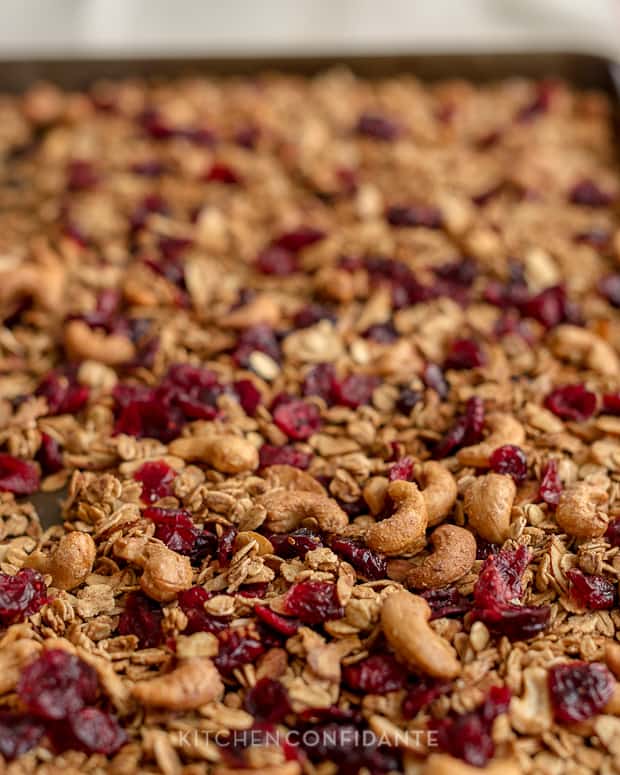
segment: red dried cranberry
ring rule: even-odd
[[[261,393],[250,379],[242,379],[234,382],[233,387],[241,405],[247,415],[254,416],[255,413],[262,400]]]
[[[310,726],[311,734],[302,735],[300,739],[303,750],[310,760],[317,763],[326,760],[335,764],[338,775],[356,775],[361,772],[373,773],[373,775],[384,775],[390,772],[401,772],[402,766],[398,753],[389,748],[379,748],[375,742],[371,743],[365,742],[363,746],[358,742],[361,738],[359,728],[352,724],[338,722]]]
[[[403,480],[408,481],[412,480],[414,468],[414,462],[411,457],[405,456],[391,466],[388,472],[388,477],[389,481]]]
[[[372,393],[379,384],[379,379],[373,375],[357,374],[351,374],[342,381],[335,379],[333,383],[333,387],[332,392],[335,403],[354,409],[369,403],[372,397]]]
[[[259,635],[250,628],[242,627],[234,629],[226,629],[218,634],[219,647],[218,654],[214,661],[219,670],[225,675],[230,675],[233,670],[243,665],[254,661],[265,652],[265,647],[261,641]]]
[[[60,649],[51,649],[45,651],[36,659],[23,669],[17,688],[17,693],[31,714],[47,719],[63,719],[96,699],[98,687],[98,678],[94,669],[76,656]]]
[[[500,550],[500,546],[492,543],[478,536],[476,538],[477,547],[476,558],[478,560],[486,560],[491,554],[497,554]]]
[[[312,303],[301,308],[294,316],[293,322],[296,329],[301,329],[309,327],[324,319],[335,322],[336,317],[332,310],[320,304]]]
[[[327,402],[331,401],[334,384],[336,379],[335,370],[332,364],[328,363],[320,363],[310,369],[307,373],[302,384],[302,392],[304,396],[317,396],[323,399]]]
[[[218,561],[221,568],[229,567],[234,551],[233,547],[237,535],[237,531],[235,527],[232,526],[225,529],[220,536],[218,547]]]
[[[307,580],[293,584],[286,594],[283,607],[286,614],[297,617],[305,624],[318,624],[328,620],[339,619],[344,615],[344,610],[339,600],[336,585],[330,582]]]
[[[246,693],[244,701],[244,708],[257,720],[275,723],[281,722],[291,710],[287,692],[279,681],[266,677],[256,682]]]
[[[396,407],[398,411],[405,415],[409,415],[415,406],[419,403],[422,398],[421,392],[407,387],[402,387],[396,402]]]
[[[231,166],[227,164],[215,162],[203,178],[204,181],[209,182],[217,182],[229,185],[233,185],[241,183],[241,178]]]
[[[605,250],[609,245],[611,235],[609,230],[600,226],[594,225],[574,235],[574,241],[580,244],[584,244],[588,245],[596,250]],[[619,295],[618,298],[620,303],[620,287],[618,290]]]
[[[484,401],[479,396],[472,396],[468,400],[464,414],[459,417],[434,449],[434,457],[440,459],[450,455],[462,446],[474,444],[481,440],[485,419]]]
[[[371,326],[363,332],[363,336],[379,344],[389,344],[398,339],[399,335],[391,321],[387,323],[377,324]]]
[[[289,465],[304,470],[308,468],[311,458],[311,454],[295,449],[294,447],[286,445],[279,447],[268,444],[263,444],[259,450],[259,460],[261,468],[268,467],[272,465]]]
[[[71,749],[82,751],[89,754],[94,753],[109,755],[116,753],[127,741],[127,735],[115,717],[107,712],[94,707],[85,707],[69,715],[64,723],[55,726],[51,736],[54,747],[59,751]]]
[[[46,433],[41,433],[41,444],[37,453],[36,458],[40,465],[44,475],[49,475],[55,473],[64,467],[61,447],[55,439]]]
[[[417,204],[419,205],[396,205],[388,208],[386,215],[389,224],[396,227],[424,227],[432,229],[437,229],[441,228],[443,221],[441,211],[435,207]]]
[[[390,655],[374,655],[354,664],[343,668],[343,680],[351,689],[371,694],[383,694],[401,689],[406,685],[408,673],[405,667],[398,662]]]
[[[149,507],[143,511],[143,517],[150,520],[156,524],[155,537],[159,539],[171,550],[187,556],[191,555],[198,535],[200,531],[196,528],[188,511],[177,509],[169,509],[154,507]]]
[[[545,289],[538,294],[532,297],[520,306],[522,313],[526,316],[535,319],[547,328],[551,328],[557,325],[566,319],[568,313],[566,293],[563,286],[554,286]]]
[[[144,463],[135,471],[133,476],[134,480],[142,484],[141,500],[145,503],[153,503],[162,498],[173,495],[173,483],[176,477],[176,473],[168,464],[163,461],[153,461]]]
[[[261,324],[245,329],[239,336],[233,355],[237,365],[245,367],[249,366],[249,358],[252,353],[256,351],[262,352],[268,355],[278,363],[280,360],[280,347],[276,336],[273,330],[269,326]]]
[[[567,385],[557,388],[547,395],[544,402],[545,406],[551,411],[563,420],[569,420],[578,422],[587,420],[593,415],[596,409],[596,396],[593,392],[586,390],[583,384],[575,384],[573,385]]]
[[[539,498],[550,506],[554,508],[558,505],[562,489],[562,484],[559,477],[558,462],[554,459],[550,459],[545,465],[542,471],[542,476],[539,491]]]
[[[180,608],[186,616],[188,621],[184,634],[190,635],[199,632],[208,632],[216,634],[226,629],[227,625],[228,617],[216,617],[206,612],[204,605],[210,598],[211,594],[202,587],[192,587],[191,589],[180,591],[177,597]]]
[[[444,364],[444,368],[461,370],[477,368],[485,365],[486,361],[486,357],[478,343],[470,339],[458,339],[453,342],[451,346]]]
[[[582,608],[592,610],[599,610],[610,609],[614,607],[616,595],[616,585],[602,575],[586,575],[574,567],[567,573],[570,583],[569,593],[572,601]]]
[[[130,168],[132,173],[146,177],[158,177],[162,175],[167,171],[165,165],[160,161],[155,159],[133,163]]]
[[[524,482],[527,476],[527,459],[522,449],[518,446],[509,444],[496,448],[489,459],[489,463],[490,467],[495,473],[510,475],[518,486]]]
[[[300,227],[282,234],[272,242],[277,247],[297,253],[304,248],[313,244],[325,238],[325,232],[320,229],[308,226],[300,226]]]
[[[422,376],[425,385],[436,392],[441,399],[447,398],[449,391],[449,386],[440,367],[436,364],[432,363],[428,363],[425,367]]]
[[[516,121],[520,123],[528,123],[539,117],[548,111],[551,105],[552,97],[557,89],[557,83],[548,79],[537,84],[534,98],[517,112]]]
[[[440,681],[428,677],[421,678],[413,687],[409,689],[402,703],[402,713],[404,718],[409,720],[414,718],[419,712],[440,696],[450,691],[451,685],[447,682]]]
[[[43,378],[36,390],[36,395],[43,396],[46,400],[48,408],[48,414],[52,415],[65,414],[75,414],[85,405],[89,397],[89,387],[78,383],[74,374],[65,374],[61,372],[51,371]]]
[[[164,636],[161,626],[163,618],[163,613],[159,604],[151,600],[140,592],[131,592],[126,597],[124,609],[119,618],[118,629],[120,635],[136,635],[140,648],[153,648],[158,646],[163,642]]]
[[[47,588],[42,576],[36,571],[30,568],[25,568],[12,575],[0,573],[0,623],[4,626],[21,621],[26,617],[36,612],[48,601],[47,594]]]
[[[298,264],[296,255],[291,251],[275,245],[269,245],[258,254],[256,261],[256,266],[259,271],[264,274],[278,276],[282,277],[290,275],[298,271]]]
[[[575,184],[569,193],[569,199],[571,203],[594,208],[610,206],[614,198],[610,194],[599,187],[597,183],[589,179],[583,179]]]
[[[312,551],[322,546],[322,541],[319,535],[306,528],[300,528],[290,533],[276,534],[272,534],[268,537],[274,548],[274,552],[280,557],[284,559],[289,559],[295,557],[303,557],[308,551]]]
[[[171,406],[167,397],[162,395],[155,389],[143,386],[118,384],[114,389],[113,394],[116,404],[115,408],[116,420],[114,430],[115,434],[125,434],[139,438],[147,437],[154,438],[167,443],[179,435],[184,424],[185,420],[180,410],[176,407]]]
[[[620,273],[608,275],[599,281],[599,291],[607,300],[610,304],[616,308],[620,308]]]
[[[613,547],[620,547],[620,518],[610,521],[610,522],[604,535]]]
[[[620,415],[620,391],[613,393],[607,393],[603,395],[602,402],[602,411],[605,413],[615,415]]]
[[[99,182],[99,177],[92,163],[86,160],[71,160],[67,167],[67,189],[72,192],[86,190],[96,187]]]
[[[459,593],[456,587],[444,587],[436,589],[424,590],[418,593],[426,600],[431,609],[431,620],[455,615],[459,616],[471,610],[472,604],[470,600]]]
[[[167,215],[169,212],[169,207],[162,197],[156,194],[152,194],[145,197],[137,206],[134,210],[129,219],[131,232],[135,234],[145,227],[150,216],[154,214]]]
[[[321,416],[319,408],[314,404],[307,403],[301,400],[294,399],[279,405],[273,413],[273,419],[276,425],[290,438],[296,440],[305,440],[318,431],[321,426]]]
[[[45,727],[41,720],[29,715],[6,711],[0,711],[0,755],[9,761],[37,746],[45,731]]]
[[[299,630],[300,622],[296,619],[282,616],[271,609],[265,606],[257,604],[254,609],[257,616],[262,622],[270,627],[277,632],[288,637],[293,635]]]
[[[359,574],[370,581],[384,579],[387,575],[387,561],[385,556],[370,549],[359,542],[349,538],[341,537],[334,537],[329,544],[332,550],[350,562]]]
[[[400,133],[400,127],[393,121],[384,116],[373,113],[362,113],[359,118],[355,128],[355,132],[360,135],[377,140],[389,142],[395,140]]]
[[[589,719],[601,712],[611,697],[615,682],[609,670],[602,664],[576,661],[551,667],[548,673],[548,684],[555,720],[559,723],[573,724]]]

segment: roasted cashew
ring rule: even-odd
[[[119,334],[107,334],[91,328],[82,320],[71,320],[65,326],[63,335],[65,348],[69,357],[76,360],[91,360],[111,366],[119,365],[130,361],[135,357],[136,351],[133,342],[126,336]]]
[[[509,536],[512,506],[516,495],[516,486],[511,476],[495,473],[489,473],[483,476],[476,477],[464,492],[464,510],[473,529],[484,539],[493,543],[503,543]]]
[[[429,624],[431,610],[428,604],[423,598],[403,590],[399,590],[387,596],[381,610],[381,622],[386,639],[398,658],[405,662],[410,668],[418,670],[432,677],[451,680],[460,675],[461,667],[455,651],[449,643],[432,629]]]
[[[456,453],[457,460],[462,466],[488,467],[491,454],[499,447],[509,444],[520,446],[525,440],[525,431],[518,419],[511,414],[497,412],[487,415],[485,426],[490,430],[490,434],[481,442],[475,445],[465,447]]]
[[[378,476],[374,476],[368,480],[363,489],[362,495],[373,516],[380,514],[384,507],[386,499],[389,482],[388,477]]]
[[[469,571],[475,562],[477,549],[476,539],[470,531],[455,525],[445,524],[436,528],[429,539],[435,550],[419,565],[413,566],[406,578],[406,585],[418,589],[427,589],[443,587],[459,579]]]
[[[419,484],[426,505],[428,517],[428,526],[432,527],[443,521],[449,514],[456,501],[458,491],[456,482],[453,476],[440,462],[428,461],[415,468],[415,477]]]
[[[334,500],[325,495],[307,491],[294,492],[285,490],[275,490],[260,496],[257,500],[258,504],[264,507],[267,513],[265,525],[268,529],[276,533],[287,533],[297,528],[305,520],[314,518],[321,530],[327,533],[340,533],[348,524],[348,516]]]
[[[53,311],[61,306],[65,282],[65,271],[59,262],[51,262],[41,265],[31,264],[23,265],[11,270],[0,272],[0,304],[7,304],[25,298],[32,298],[36,304],[48,311]]]
[[[140,580],[140,586],[146,595],[160,602],[168,602],[176,598],[178,592],[190,588],[192,584],[192,569],[189,559],[167,548],[164,544],[145,537],[123,537],[116,541],[113,548],[116,556],[133,563],[144,570]]]
[[[169,444],[169,453],[185,460],[197,460],[206,463],[222,473],[234,474],[242,472],[255,470],[260,462],[257,448],[244,438],[231,434],[214,435],[178,438]]]
[[[211,659],[207,657],[194,657],[183,662],[169,673],[150,679],[137,682],[132,689],[132,696],[147,707],[157,707],[175,711],[193,710],[221,696],[224,691],[224,686],[217,669]]]
[[[48,556],[39,551],[34,552],[27,558],[25,565],[52,576],[52,585],[63,590],[71,590],[83,583],[92,570],[96,557],[96,547],[92,537],[87,533],[76,530],[66,534],[62,537],[53,553]]]
[[[429,756],[425,763],[420,775],[522,775],[522,769],[514,759],[500,759],[494,760],[482,768],[468,765],[460,759],[455,758],[447,754],[438,754],[434,753]]]
[[[428,522],[427,509],[425,499],[416,484],[400,480],[389,483],[387,493],[395,505],[395,510],[392,516],[374,524],[370,527],[366,535],[366,543],[372,549],[388,555],[396,555],[401,554],[421,540],[425,533]]]
[[[557,523],[566,534],[581,538],[590,538],[602,536],[606,531],[608,524],[608,515],[601,507],[607,503],[608,498],[604,491],[582,481],[573,484],[562,491],[555,514]]]
[[[593,371],[606,376],[617,376],[620,372],[620,360],[614,348],[603,339],[590,330],[577,326],[565,324],[555,327],[549,338],[549,346],[555,356],[573,363],[585,366]]]
[[[266,324],[274,328],[279,323],[281,316],[279,306],[272,296],[265,294],[257,296],[246,304],[233,310],[227,314],[218,319],[218,325],[225,327],[237,329],[244,329],[248,327],[260,324]]]

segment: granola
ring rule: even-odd
[[[22,96],[0,95],[0,443],[0,769],[12,775],[79,773],[191,775],[336,773],[620,775],[620,316],[620,191],[611,108],[604,94],[577,91],[561,81],[513,79],[480,87],[458,80],[430,85],[407,75],[369,82],[339,68],[309,79],[268,73],[251,78],[105,81],[77,93],[38,83]]]

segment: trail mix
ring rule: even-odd
[[[0,768],[11,775],[95,773],[231,774],[584,775],[620,773],[620,316],[620,195],[610,105],[602,94],[574,91],[561,81],[511,80],[478,88],[459,80],[424,86],[409,75],[370,83],[336,69],[311,79],[266,74],[246,79],[102,82],[79,94],[42,84],[0,102]]]

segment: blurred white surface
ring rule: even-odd
[[[362,51],[381,50],[485,50],[563,48],[605,53],[620,52],[620,0],[0,0],[0,55],[31,55],[35,53],[62,56],[73,54],[193,54],[280,52]]]

